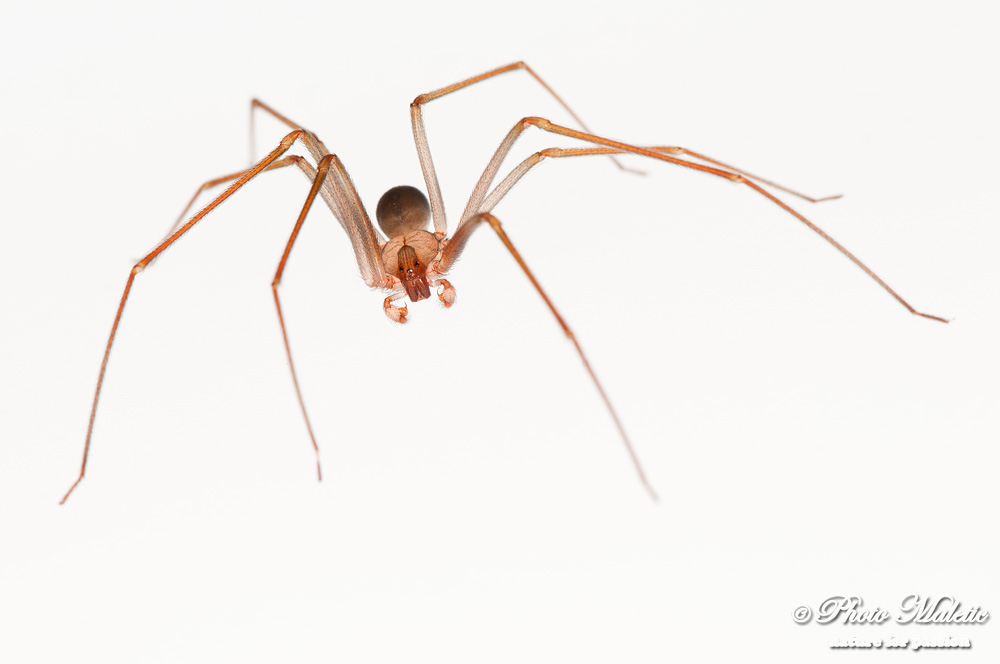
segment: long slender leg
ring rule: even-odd
[[[695,158],[715,165],[727,170],[735,172],[761,183],[784,192],[814,203],[837,199],[842,197],[842,194],[833,195],[815,198],[803,194],[761,177],[698,153],[681,147],[673,146],[668,147],[656,147],[651,149],[658,152],[670,154],[681,154],[690,156]]]
[[[287,243],[281,258],[271,285],[286,352],[297,397],[316,456],[317,474],[320,481],[322,477],[318,446],[304,402],[294,365],[279,296],[278,290],[286,263],[306,217],[327,175],[331,162],[336,158],[331,154],[323,158],[318,165],[312,186]]]
[[[152,260],[179,239],[203,218],[257,175],[279,159],[291,146],[305,134],[305,130],[295,130],[284,137],[276,148],[255,165],[244,173],[221,194],[195,215],[178,230],[135,264],[129,274],[113,323],[101,364],[86,435],[83,457],[79,476],[59,503],[64,503],[82,480],[85,474],[97,408],[111,350],[123,312],[135,278]]]
[[[320,194],[349,236],[363,279],[368,286],[381,287],[386,284],[387,279],[381,263],[379,248],[381,235],[373,226],[354,184],[339,158],[334,156],[330,166],[332,173],[325,181]],[[265,103],[255,98],[251,100],[250,115],[250,140],[251,162],[253,157],[254,127],[255,111],[259,108],[293,129],[303,129],[302,126]],[[311,131],[307,130],[302,142],[317,163],[330,154],[322,140]],[[310,179],[314,176],[300,163],[302,169]]]
[[[352,221],[350,225],[345,225],[358,261],[360,270],[368,286],[381,287],[387,283],[387,277],[382,266],[379,236],[371,221],[354,184],[340,159],[334,156],[330,167],[344,194],[344,199],[340,204],[346,213],[350,213]]]
[[[477,194],[475,198],[470,198],[469,206],[476,206],[471,214],[477,214],[491,212],[517,182],[532,168],[547,158],[553,158],[607,154],[612,153],[621,153],[621,151],[610,148],[577,148],[571,149],[549,148],[536,152],[525,159],[517,166],[486,196]],[[442,265],[442,271],[446,273],[449,266]]]
[[[322,480],[318,446],[304,402],[293,360],[277,288],[280,284],[284,268],[307,213],[324,183],[333,162],[346,177],[346,170],[335,155],[331,154],[319,161],[318,168],[314,169],[305,158],[298,155],[291,155],[274,162],[265,171],[272,170],[294,164],[307,176],[313,184],[306,201],[289,239],[272,282],[272,288],[284,344],[297,397],[316,456],[318,478]],[[196,192],[182,213],[175,227],[181,221],[200,193],[214,186],[236,179],[245,172],[241,172],[206,181]],[[340,203],[341,207],[347,206],[346,199]]]
[[[490,213],[484,213],[477,216],[462,228],[457,231],[452,241],[458,240],[458,246],[464,246],[472,232],[484,221],[490,225],[518,264],[552,313],[575,348],[611,416],[641,481],[653,500],[658,500],[658,496],[650,484],[634,449],[616,412],[574,334],[543,289],[503,229],[498,219]],[[449,244],[445,251],[445,260],[449,259],[448,252],[453,245]]]
[[[322,480],[318,446],[304,402],[291,353],[290,346],[279,297],[278,290],[286,263],[306,216],[314,201],[324,184],[332,163],[346,177],[346,170],[336,155],[330,154],[321,159],[316,170],[300,155],[290,155],[275,162],[264,170],[268,171],[294,164],[300,168],[313,183],[306,201],[290,236],[272,282],[272,289],[286,352],[297,397],[316,456],[318,478]],[[175,227],[185,215],[200,193],[214,186],[236,179],[244,173],[241,172],[206,181],[196,192],[182,213]],[[340,207],[348,206],[346,198],[339,202]],[[334,188],[335,191],[342,193],[341,189]],[[352,186],[349,191],[355,191]]]
[[[255,158],[254,154],[255,150],[255,112],[258,107],[292,129],[305,129],[302,125],[292,120],[265,103],[255,98],[251,100],[249,123],[249,146],[250,154],[249,163],[254,163]],[[318,162],[323,156],[329,153],[322,141],[313,133],[309,132],[310,137],[315,143],[315,148],[309,147],[311,153]]]
[[[342,162],[334,155],[331,166],[335,175],[324,180],[320,194],[351,240],[363,278],[369,286],[380,287],[385,284],[386,278],[378,254],[379,239],[356,190]],[[181,222],[201,193],[213,187],[238,178],[245,172],[241,171],[207,181],[198,188],[167,235],[171,234]],[[315,178],[316,172],[306,159],[298,155],[290,155],[272,164],[264,170],[268,171],[295,164],[311,182]],[[318,146],[323,145],[316,139]]]
[[[237,179],[246,172],[245,170],[209,180],[200,185],[192,196],[168,231],[164,236],[164,239],[172,235],[186,217],[189,211],[199,196],[206,191],[220,185]],[[265,171],[269,171],[274,170],[294,164],[300,164],[303,160],[302,156],[294,155],[282,158],[270,165]]]
[[[339,222],[352,237],[352,245],[354,236],[363,236],[371,242],[370,247],[377,248],[378,244],[375,233],[353,184],[345,169],[338,158],[334,157],[333,166],[336,177],[328,179],[321,193]],[[303,128],[300,124],[290,119],[262,101],[255,98],[251,100],[250,115],[250,143],[251,163],[253,163],[255,111],[259,108],[293,129]],[[319,137],[307,130],[307,137],[303,142],[317,163],[331,153]],[[303,169],[311,180],[315,175]]]
[[[477,213],[483,211],[481,204],[502,163],[518,138],[530,126],[522,120],[515,124],[505,137],[491,158],[471,194],[469,200],[460,220],[459,226]],[[817,202],[839,198],[840,195],[817,198],[810,197],[773,182],[683,148],[671,146],[651,147],[645,149],[666,154],[685,154],[723,167],[811,202]],[[619,149],[608,149],[588,152],[580,154],[613,154],[625,152]]]
[[[637,154],[697,170],[745,185],[771,201],[793,216],[828,242],[860,268],[909,311],[915,315],[947,323],[948,319],[918,311],[905,300],[882,279],[859,259],[815,224],[775,196],[751,180],[745,175],[702,164],[692,162],[660,152],[655,149],[639,147],[561,126],[539,117],[526,117],[520,122],[526,126],[534,126],[548,132],[581,140],[624,152]],[[450,256],[452,263],[461,249],[460,242]],[[500,200],[491,195],[490,202],[494,205]],[[517,177],[522,176],[533,164],[529,164]],[[514,169],[513,174],[519,172],[519,167]],[[442,266],[447,262],[442,259]],[[461,230],[461,225],[456,233]]]
[[[487,196],[475,195],[470,200],[470,207],[474,204],[479,206],[473,209],[475,213],[490,212],[519,180],[532,168],[547,158],[555,158],[594,155],[619,154],[623,151],[612,148],[575,148],[571,149],[549,148],[536,152],[525,159],[508,174]],[[748,174],[741,170],[737,172],[793,194],[811,202],[819,202],[839,198],[839,195],[822,198],[813,198],[803,195],[771,182]],[[648,149],[658,152],[671,153],[684,148],[666,147],[649,147]]]
[[[447,234],[447,226],[442,196],[433,163],[422,118],[422,105],[453,92],[504,73],[520,69],[524,70],[534,78],[569,114],[586,132],[591,131],[583,121],[555,91],[531,68],[522,61],[507,65],[467,79],[446,87],[416,97],[411,104],[411,120],[415,142],[430,200],[435,233]],[[612,158],[616,165],[623,170],[631,171],[617,160]]]

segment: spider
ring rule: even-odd
[[[116,312],[102,360],[90,415],[79,476],[60,501],[64,504],[85,476],[95,417],[111,349],[135,276],[208,214],[262,172],[296,165],[312,184],[281,257],[271,285],[295,391],[316,456],[317,477],[322,480],[319,451],[296,374],[278,292],[285,266],[303,223],[316,197],[320,195],[349,237],[364,284],[387,293],[383,301],[384,314],[395,323],[406,323],[408,310],[404,297],[415,303],[431,297],[432,288],[446,308],[455,303],[456,291],[446,277],[474,231],[484,225],[492,229],[537,291],[573,345],[615,425],[641,483],[653,499],[657,498],[621,421],[577,339],[518,252],[492,210],[524,175],[545,159],[597,155],[633,154],[693,169],[743,185],[766,198],[810,228],[868,274],[911,313],[945,323],[946,319],[918,311],[848,250],[761,185],[816,203],[838,197],[812,198],[699,153],[677,146],[640,147],[595,135],[549,85],[525,62],[516,62],[417,97],[410,106],[413,136],[428,195],[411,186],[396,186],[385,193],[377,204],[376,217],[381,234],[373,225],[342,161],[313,133],[255,98],[251,103],[251,122],[257,108],[292,128],[273,150],[247,170],[207,181],[199,187],[163,241],[132,267]],[[453,234],[449,237],[444,206],[421,115],[425,104],[469,86],[514,70],[524,70],[567,111],[582,129],[569,128],[540,117],[522,117],[507,134],[477,182]],[[523,160],[490,190],[502,163],[521,134],[530,128],[583,141],[591,147],[543,149]],[[200,192],[232,182],[219,196],[181,225]],[[314,158],[315,166],[299,155],[282,156],[297,142]]]

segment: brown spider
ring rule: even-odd
[[[89,421],[80,474],[62,499],[63,504],[84,477],[97,408],[108,360],[122,314],[136,275],[213,210],[260,173],[295,164],[313,183],[281,258],[271,285],[298,400],[316,453],[317,473],[321,479],[319,451],[307,414],[291,356],[278,290],[285,265],[307,214],[318,194],[324,200],[350,239],[364,284],[388,292],[383,302],[384,313],[394,322],[405,323],[408,311],[406,304],[394,304],[405,297],[415,302],[430,298],[432,287],[445,307],[453,305],[457,293],[446,277],[474,231],[484,223],[491,227],[531,282],[573,344],[611,416],[643,485],[656,498],[619,418],[572,331],[552,303],[491,211],[529,170],[544,159],[630,153],[694,169],[746,186],[768,199],[809,227],[862,269],[913,314],[947,323],[946,319],[917,311],[869,268],[818,227],[760,185],[765,185],[814,203],[838,197],[811,198],[688,149],[677,147],[640,147],[594,135],[561,98],[527,65],[520,61],[417,97],[410,106],[413,134],[429,197],[410,186],[393,187],[380,198],[375,213],[381,232],[374,227],[342,162],[312,133],[255,98],[250,110],[259,108],[292,128],[275,149],[247,170],[206,182],[198,189],[163,242],[135,264],[129,274],[103,356]],[[504,138],[475,186],[454,233],[449,238],[443,201],[421,117],[424,104],[471,85],[515,69],[523,69],[542,85],[573,117],[584,131],[555,124],[539,116],[520,119]],[[566,149],[550,148],[531,154],[490,190],[503,161],[520,135],[530,127],[583,141],[592,147]],[[180,227],[180,223],[201,191],[232,181],[228,188]],[[302,144],[317,163],[315,167],[301,155],[282,156],[296,141]],[[433,232],[426,229],[428,221],[433,223]]]

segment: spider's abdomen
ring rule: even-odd
[[[380,227],[387,237],[391,238],[419,230],[426,229],[430,216],[430,206],[428,200],[420,190],[410,186],[397,186],[384,193],[377,204],[376,211],[376,218]]]

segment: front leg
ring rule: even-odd
[[[522,60],[461,81],[443,88],[416,97],[410,106],[412,131],[431,206],[432,218],[435,232],[445,236],[447,227],[442,195],[432,159],[422,116],[422,105],[477,83],[514,70],[524,70],[540,84],[569,114],[587,133],[591,133],[590,129],[559,95],[530,67]],[[260,105],[290,126],[295,126],[293,122],[284,118],[255,100],[254,104]],[[612,156],[610,157],[621,170],[643,173],[626,167]]]
[[[654,501],[658,500],[657,494],[648,480],[642,466],[620,419],[596,374],[592,368],[580,344],[572,331],[510,240],[498,219],[490,213],[482,213],[471,218],[456,231],[442,257],[441,264],[445,270],[451,266],[463,249],[469,237],[482,224],[489,225],[509,252],[544,302],[574,347],[586,371],[590,377],[611,417],[625,446],[637,474],[644,487]]]

